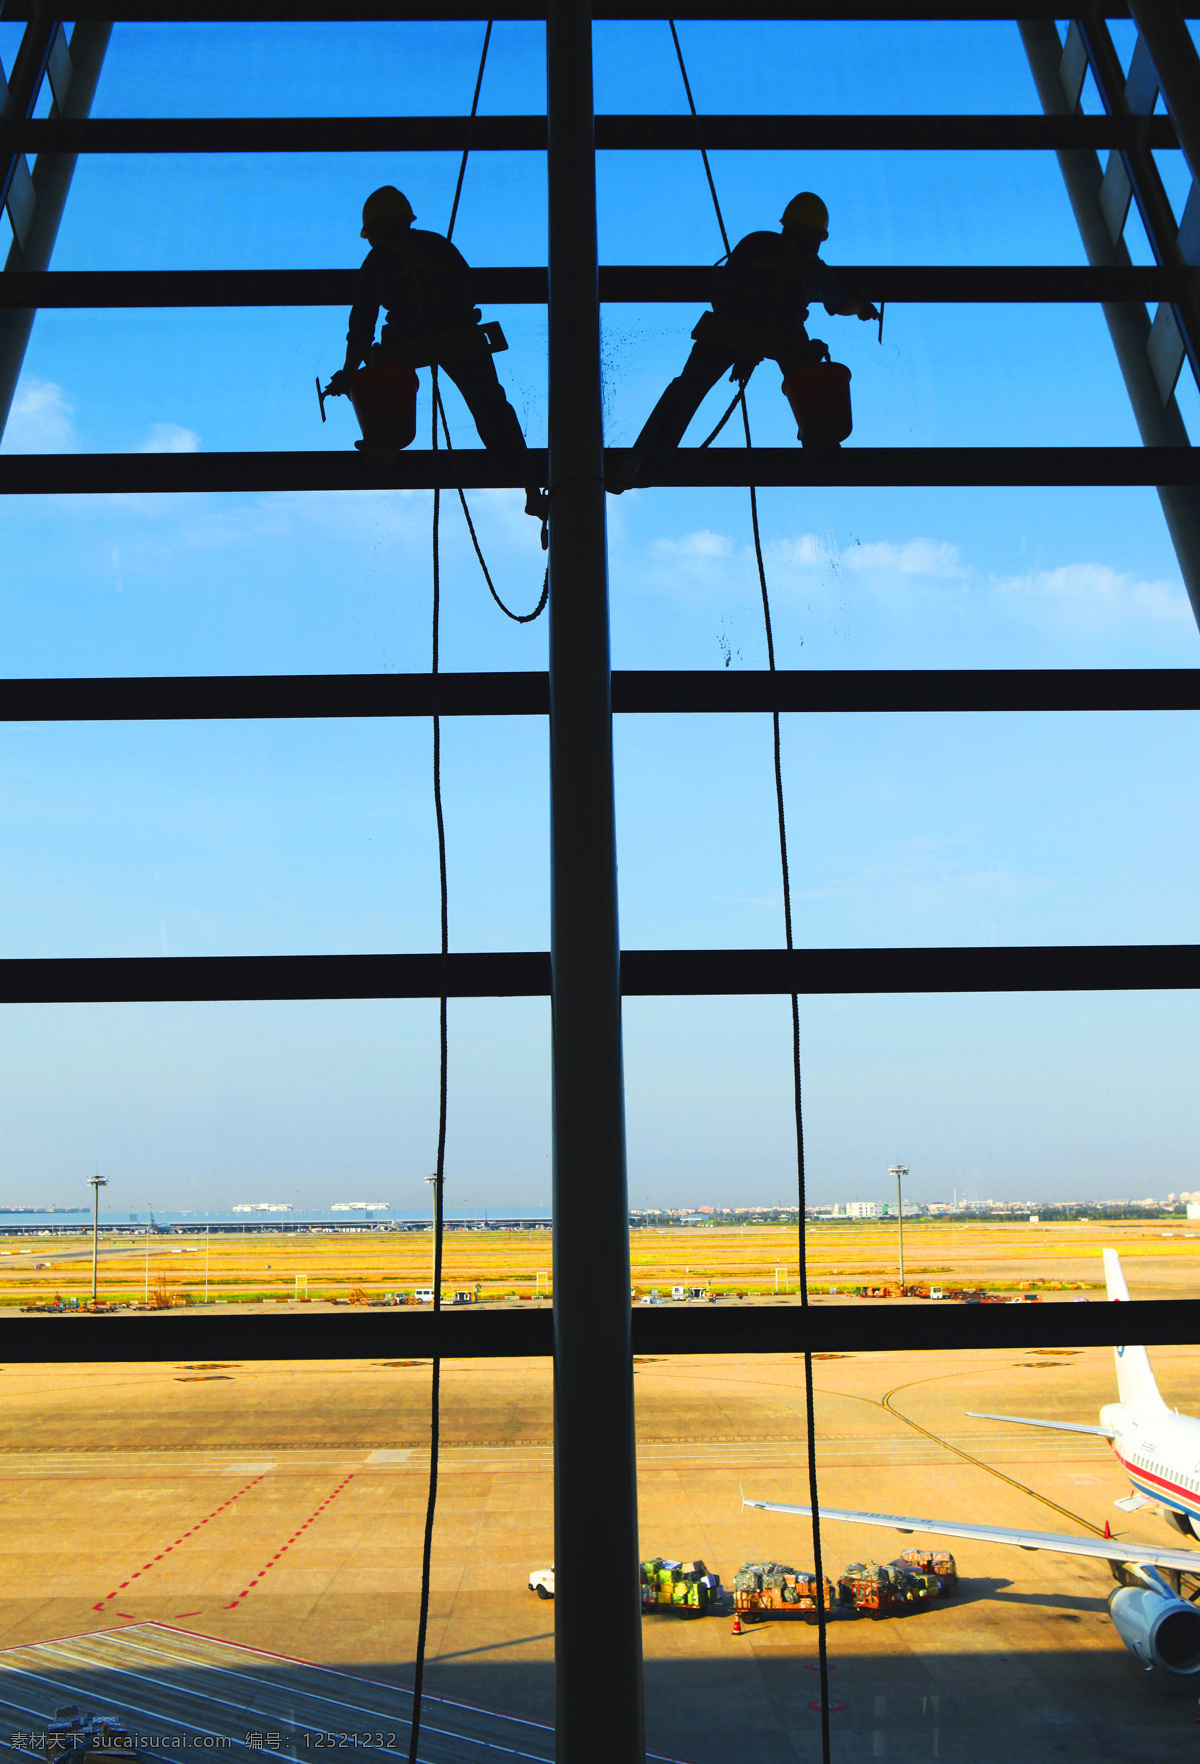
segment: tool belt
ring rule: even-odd
[[[808,362],[812,346],[804,333],[784,332],[708,311],[702,314],[690,335],[695,341],[727,352],[736,359],[756,359],[771,358],[792,364]]]
[[[380,346],[382,358],[415,369],[458,360],[474,355],[478,356],[506,351],[508,346],[499,320],[459,327],[440,333],[422,333],[401,339],[388,339],[386,326]]]

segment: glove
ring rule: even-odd
[[[338,370],[332,375],[328,384],[325,389],[325,396],[347,395],[349,384],[349,376],[344,368]]]
[[[865,303],[857,309],[857,317],[862,321],[879,321],[880,313],[874,305],[869,303]]]

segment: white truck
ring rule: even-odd
[[[555,1593],[555,1574],[554,1565],[547,1569],[537,1570],[530,1573],[528,1582],[529,1590],[536,1593],[540,1600],[554,1599]]]

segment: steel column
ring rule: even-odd
[[[45,271],[49,265],[78,156],[72,153],[38,154],[30,177],[34,202],[29,228],[23,244],[14,236],[4,271]],[[70,71],[61,107],[56,97],[53,114],[72,119],[88,117],[111,33],[111,23],[81,22],[76,24],[69,43]],[[0,310],[0,436],[5,429],[36,314],[29,308]],[[27,104],[32,107],[49,54],[48,50],[39,58],[37,82]],[[15,76],[12,111],[17,110],[24,93],[17,93]]]
[[[1189,438],[1173,394],[1164,405],[1146,353],[1151,324],[1142,304],[1105,303],[1103,310],[1138,428],[1145,446],[1188,446]],[[1112,244],[1099,198],[1103,176],[1096,153],[1083,149],[1058,150],[1057,158],[1089,263],[1097,267],[1124,267],[1130,261],[1123,238]],[[1200,625],[1200,493],[1193,486],[1159,485],[1158,493],[1193,612]],[[1068,114],[1071,110],[1059,76],[1063,51],[1056,24],[1051,20],[1019,20],[1020,32],[1043,109],[1048,114]]]
[[[583,0],[550,0],[547,19],[547,97],[549,239],[550,721],[552,904],[555,1510],[556,1756],[564,1764],[642,1764],[644,1739],[627,1189],[625,1156],[601,378],[590,6]]]

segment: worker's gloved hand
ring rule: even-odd
[[[344,367],[336,371],[331,377],[325,391],[325,396],[332,396],[347,395],[349,388],[349,375]]]
[[[857,310],[857,317],[862,321],[878,321],[881,315],[876,307],[868,302],[859,306]]]

